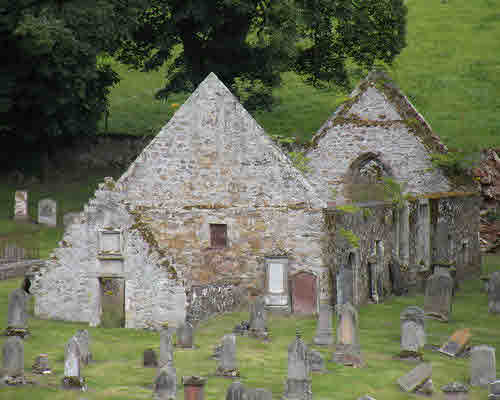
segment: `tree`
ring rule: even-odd
[[[280,84],[280,72],[293,70],[304,77],[306,81],[318,87],[333,84],[348,86],[349,78],[346,67],[348,60],[369,69],[376,61],[392,62],[405,46],[406,24],[406,7],[401,0],[170,0],[153,0],[151,7],[144,11],[130,40],[125,41],[119,56],[119,60],[145,70],[155,69],[169,62],[166,86],[157,93],[157,97],[167,97],[169,93],[185,90],[190,91],[213,71],[227,84],[246,88],[258,80],[269,88]]]
[[[141,0],[122,1],[118,0],[0,0],[0,42],[4,51],[0,68],[0,135],[4,150],[18,148],[40,150],[46,160],[53,147],[65,143],[78,136],[95,134],[100,117],[107,107],[107,97],[110,87],[118,81],[118,76],[108,65],[99,61],[98,56],[105,53],[113,53],[126,37],[140,10]]]

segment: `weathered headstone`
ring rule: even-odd
[[[268,339],[267,321],[267,314],[265,308],[265,302],[263,297],[258,297],[253,304],[250,305],[249,335],[263,339]]]
[[[92,359],[92,355],[90,351],[90,338],[89,334],[87,330],[80,330],[75,334],[75,338],[77,339],[80,349],[81,362],[85,365],[88,365],[89,363]]]
[[[19,288],[11,292],[9,296],[7,318],[7,329],[6,334],[9,336],[17,336],[24,337],[28,333],[27,326],[27,303],[29,295],[23,288]]]
[[[420,307],[412,306],[405,309],[400,315],[401,329],[401,348],[402,352],[417,353],[421,351],[426,343],[424,312]]]
[[[488,385],[496,380],[496,367],[495,348],[485,345],[480,345],[472,347],[470,354],[470,373],[471,379],[470,384],[473,386],[477,386],[488,387]]]
[[[160,368],[169,363],[173,363],[174,358],[173,357],[174,348],[172,342],[172,336],[170,332],[169,332],[167,328],[162,328],[160,331],[160,345],[159,364]]]
[[[231,377],[239,377],[240,373],[237,367],[236,354],[236,336],[233,334],[228,334],[223,336],[222,343],[222,349],[216,372],[216,375],[220,376]]]
[[[440,269],[439,269],[431,275],[426,282],[426,286],[424,304],[424,311],[427,316],[446,322],[449,320],[452,308],[452,295],[454,284],[453,280],[448,273]]]
[[[213,353],[211,357],[216,360],[220,360],[220,359],[222,352],[223,348],[223,344],[221,343],[219,343],[214,346],[214,348]]]
[[[55,200],[51,199],[41,199],[38,203],[38,223],[47,225],[53,227],[57,226],[57,204]]]
[[[143,356],[143,366],[146,367],[150,368],[154,368],[158,367],[158,361],[157,356],[154,350],[150,348],[144,351]]]
[[[299,332],[297,332],[295,341],[288,346],[288,375],[285,384],[285,388],[283,398],[285,400],[312,400],[312,395],[310,373],[311,364],[309,358],[309,350],[302,340]]]
[[[28,191],[15,191],[15,198],[14,219],[16,220],[25,221],[29,219],[28,210]]]
[[[314,345],[328,346],[333,344],[332,327],[332,307],[328,304],[320,304],[319,309],[319,314],[318,318],[316,334],[313,340]]]
[[[183,376],[181,381],[184,387],[184,400],[204,400],[204,386],[206,383],[206,378],[198,376]]]
[[[83,378],[80,373],[81,359],[80,347],[76,337],[72,336],[68,342],[65,348],[64,375],[62,382],[63,389],[69,389],[86,390],[86,386]]]
[[[337,340],[335,350],[331,361],[347,365],[358,367],[363,364],[361,355],[358,332],[358,314],[355,308],[349,303],[337,305]]]
[[[50,374],[51,370],[49,364],[48,355],[46,354],[39,354],[41,355],[37,356],[32,366],[32,369],[33,373],[38,374]]]
[[[445,354],[449,356],[455,357],[462,352],[470,341],[471,337],[470,330],[469,328],[464,328],[466,329],[459,330],[453,333],[453,335],[437,350],[441,353]]]
[[[154,382],[154,400],[176,400],[177,383],[176,370],[172,363],[169,362],[159,368],[159,370]]]
[[[500,380],[494,380],[496,381],[490,383],[489,387],[489,391],[488,400],[500,400]]]
[[[445,400],[468,400],[468,394],[469,390],[467,386],[459,382],[452,382],[448,384],[441,387],[444,394]]]
[[[269,391],[265,389],[261,388],[256,388],[254,392],[255,395],[254,400],[272,400],[272,393]]]
[[[309,354],[308,357],[310,362],[310,366],[311,372],[322,373],[326,373],[327,371],[324,359],[322,355],[319,351],[313,350],[309,350]]]
[[[397,382],[402,389],[406,392],[412,392],[416,389],[423,386],[431,378],[432,372],[432,367],[430,363],[421,363],[412,370],[403,376],[398,378]]]
[[[500,271],[496,271],[491,274],[490,279],[488,283],[488,306],[489,312],[494,313],[500,313]]]
[[[186,321],[183,323],[179,324],[176,330],[176,347],[185,348],[194,348],[194,327],[190,322]]]
[[[393,256],[389,265],[389,268],[392,280],[392,290],[395,295],[400,296],[407,292],[407,288],[404,280],[403,275],[401,272],[401,263],[397,257]]]
[[[80,216],[80,212],[69,212],[63,215],[63,224],[65,228],[77,221]]]
[[[3,359],[3,380],[9,381],[13,378],[24,377],[24,344],[21,338],[16,336],[12,336],[7,338],[4,343],[2,351]]]
[[[226,400],[246,400],[247,395],[246,394],[247,391],[245,387],[238,381],[236,381],[231,384],[228,388],[227,392],[226,393]]]

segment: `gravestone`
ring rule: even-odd
[[[267,320],[267,314],[265,308],[265,302],[263,297],[258,297],[255,302],[250,305],[249,333],[250,336],[252,336],[263,339],[268,339]]]
[[[475,386],[488,387],[488,385],[496,380],[496,367],[495,348],[485,345],[480,345],[472,347],[470,354],[470,374],[471,378],[470,382],[471,386]]]
[[[500,400],[500,380],[494,380],[496,381],[490,383],[489,387],[489,391],[488,400]]]
[[[43,199],[38,202],[38,223],[53,227],[57,226],[57,204],[55,200],[49,199]]]
[[[223,344],[221,343],[219,343],[214,346],[214,348],[213,353],[211,357],[216,360],[220,360],[220,359],[222,352],[223,348]]]
[[[80,216],[80,212],[69,212],[63,215],[63,224],[65,228],[74,223],[77,222]]]
[[[237,367],[236,354],[236,336],[233,334],[228,334],[223,336],[222,343],[222,350],[218,361],[218,365],[216,371],[216,375],[220,376],[229,377],[239,377],[240,373]]]
[[[173,365],[173,363],[168,362],[159,368],[159,370],[154,382],[154,400],[175,400],[176,398],[177,385],[176,370]]]
[[[254,399],[252,400],[272,400],[272,393],[269,391],[265,389],[261,388],[256,388],[254,392]]]
[[[459,382],[452,382],[448,384],[441,387],[444,394],[445,400],[468,400],[468,394],[469,390],[467,386]]]
[[[28,334],[27,323],[27,308],[26,308],[29,295],[23,288],[19,288],[10,293],[8,302],[7,323],[7,329],[6,334],[9,336],[18,336],[23,337]]]
[[[154,350],[150,348],[144,351],[143,356],[143,366],[149,368],[154,368],[158,367],[158,361],[157,356]]]
[[[420,308],[416,306],[409,306],[400,314],[401,332],[401,349],[402,353],[407,352],[408,354],[420,352],[426,343],[424,315],[424,311]]]
[[[227,392],[226,393],[226,400],[246,400],[247,398],[247,391],[245,387],[238,381],[236,381],[231,384],[228,388]]]
[[[198,376],[183,376],[181,380],[184,387],[184,400],[204,400],[204,386],[206,383],[206,378]]]
[[[80,330],[75,334],[75,338],[76,338],[79,345],[80,349],[81,362],[85,365],[88,365],[89,363],[92,359],[92,355],[90,351],[90,338],[89,334],[87,330]]]
[[[14,218],[14,220],[25,221],[29,219],[28,210],[28,191],[16,191],[15,194]]]
[[[424,386],[428,380],[430,380],[432,373],[432,367],[430,363],[421,363],[412,370],[403,376],[398,378],[397,382],[402,389],[406,392],[412,392],[420,387]]]
[[[490,279],[488,283],[488,308],[490,313],[500,313],[500,271],[496,271],[491,274]]]
[[[62,385],[64,389],[73,389],[85,391],[86,389],[85,381],[84,380],[80,373],[81,359],[80,347],[76,337],[72,336],[68,342],[65,348],[64,371],[64,376],[62,381]]]
[[[315,345],[326,346],[333,344],[332,327],[332,307],[328,304],[320,304],[319,309],[319,314],[318,318],[316,334],[314,338],[313,337],[313,342]]]
[[[349,303],[337,305],[337,340],[335,350],[331,361],[345,365],[359,367],[363,364],[361,356],[358,333],[358,315],[357,310]]]
[[[11,336],[6,339],[3,345],[2,353],[3,359],[3,374],[2,380],[11,383],[17,383],[12,381],[19,377],[21,380],[24,375],[24,344],[22,338],[15,336]]]
[[[160,368],[169,363],[173,363],[174,358],[173,357],[173,352],[174,350],[172,342],[172,336],[167,328],[160,328],[160,343],[159,366]]]
[[[459,330],[453,333],[453,334],[438,350],[439,352],[452,357],[455,357],[462,352],[470,341],[471,337],[470,330],[469,328],[464,328],[466,329]]]
[[[309,350],[309,354],[308,357],[310,362],[310,366],[311,372],[322,373],[326,373],[327,371],[324,359],[322,355],[319,351],[313,350]]]
[[[337,291],[337,304],[339,305],[354,302],[354,275],[352,267],[342,266],[337,273],[336,283]]]
[[[452,295],[454,284],[452,279],[448,272],[442,270],[442,269],[438,269],[427,279],[426,286],[424,304],[424,310],[426,315],[444,322],[448,322],[452,309]]]
[[[176,330],[176,347],[185,348],[194,348],[194,330],[193,326],[190,322],[186,321],[178,326]]]
[[[311,364],[309,358],[309,352],[307,347],[302,340],[299,331],[296,334],[296,339],[288,346],[288,375],[285,384],[285,388],[283,398],[285,400],[312,400],[312,395],[310,373]]]
[[[51,370],[49,364],[48,355],[46,354],[39,354],[41,355],[37,356],[32,366],[32,369],[33,373],[38,374],[50,374]]]
[[[403,276],[401,272],[401,264],[397,257],[393,256],[389,265],[389,268],[392,285],[392,291],[396,296],[400,296],[406,293],[407,291],[406,285]]]

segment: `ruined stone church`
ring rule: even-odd
[[[75,222],[66,229],[63,239],[44,266],[32,272],[35,312],[38,317],[87,322],[92,326],[105,325],[108,319],[119,318],[118,325],[130,328],[156,328],[165,322],[176,324],[188,317],[195,320],[232,309],[254,295],[264,295],[268,309],[307,313],[317,312],[320,303],[379,301],[403,281],[407,287],[417,287],[435,263],[453,266],[459,280],[479,272],[479,202],[474,194],[455,190],[453,183],[430,162],[430,152],[445,152],[445,148],[410,102],[385,76],[370,74],[315,135],[305,154],[310,159],[308,173],[299,171],[219,79],[212,72],[199,86],[118,180],[106,178]],[[383,176],[405,184],[404,190],[413,197],[398,205],[377,198]],[[355,202],[356,207],[348,212],[340,205]]]

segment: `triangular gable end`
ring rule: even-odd
[[[325,206],[308,181],[292,164],[288,158],[259,125],[214,73],[210,73],[138,157],[117,183],[127,191],[130,200],[139,204],[160,204],[172,207],[222,207],[263,205],[278,206],[301,205],[305,207],[320,208]]]

